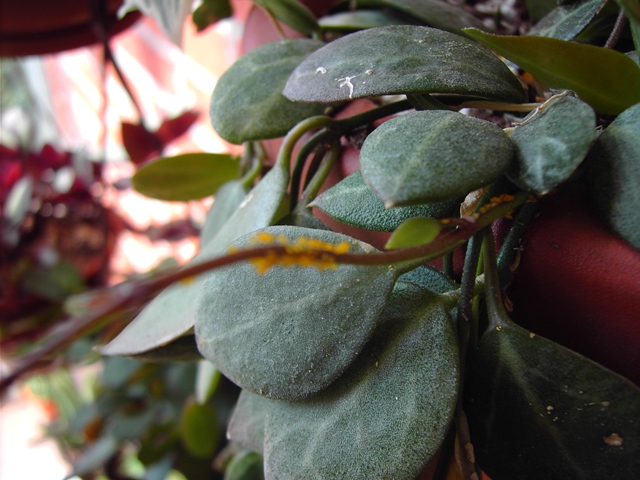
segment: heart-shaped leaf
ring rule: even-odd
[[[458,210],[460,204],[456,200],[404,207],[398,207],[386,209],[382,200],[370,190],[364,181],[361,171],[358,170],[324,192],[309,205],[318,208],[331,217],[343,223],[370,230],[388,232],[395,230],[404,221],[412,217],[424,217],[441,218],[451,216]]]
[[[201,276],[192,281],[173,284],[156,296],[122,332],[107,344],[97,349],[102,355],[135,355],[162,346],[181,336],[193,328],[195,321],[195,312],[197,301],[201,294]],[[286,203],[286,190],[289,178],[288,165],[276,164],[252,190],[224,226],[189,264],[195,264],[215,257],[221,254],[231,242],[241,236],[272,224],[280,218],[283,203]]]
[[[435,295],[416,285],[399,282],[383,315],[385,321],[352,367],[328,389],[308,399],[298,402],[271,401],[272,406],[268,409],[265,430],[265,473],[267,478],[311,478],[414,479],[438,450],[451,422],[457,399],[459,383],[458,347],[455,326],[447,310]]]
[[[358,0],[358,6],[363,7],[373,7],[394,9],[414,17],[433,27],[457,33],[464,27],[470,27],[483,28],[482,22],[472,15],[459,5],[452,4],[438,0]]]
[[[492,478],[525,479],[554,478],[588,479],[599,478],[636,478],[640,476],[640,390],[628,381],[583,357],[542,337],[534,335],[512,323],[497,326],[484,335],[470,360],[465,392],[465,406],[478,463]]]
[[[365,141],[360,154],[361,168],[364,179],[370,187],[384,202],[387,207],[452,200],[463,197],[471,191],[493,182],[507,170],[513,157],[513,146],[504,132],[494,124],[455,112],[426,110],[413,112],[398,116],[384,123],[370,134]]]
[[[550,38],[531,36],[501,36],[488,34],[476,29],[464,29],[466,33],[475,38],[499,54],[512,61],[552,88],[568,89],[577,93],[581,99],[588,103],[598,112],[609,114],[618,114],[640,101],[640,68],[626,55],[611,49]]]
[[[339,376],[353,361],[373,332],[396,277],[395,269],[388,266],[339,265],[334,269],[318,269],[314,267],[273,267],[264,275],[259,275],[251,263],[242,263],[208,273],[204,284],[195,325],[196,336],[200,352],[229,378],[243,388],[266,397],[297,400],[322,390]],[[313,244],[334,245],[347,245],[352,252],[366,253],[375,251],[372,247],[346,236],[329,231],[283,226],[263,230],[261,235],[284,239],[292,245],[303,239]],[[249,235],[232,244],[237,248],[245,248],[257,240],[255,235]]]
[[[640,103],[621,113],[597,139],[588,155],[587,165],[589,192],[595,204],[615,231],[635,248],[640,250],[640,192],[640,142]]]
[[[432,28],[416,26],[392,26],[369,29],[351,34],[330,43],[313,53],[296,68],[287,82],[283,92],[285,96],[294,101],[328,103],[391,94],[443,93],[516,102],[524,101],[523,91],[517,79],[505,65],[489,51],[464,37]]]
[[[392,234],[385,246],[386,249],[393,249],[419,246],[429,243],[437,237],[442,228],[441,222],[436,219],[425,217],[415,217],[407,220],[400,225]]]
[[[258,5],[262,7],[277,19],[297,31],[307,35],[311,35],[318,30],[319,26],[313,13],[302,3],[298,0],[252,0]]]
[[[239,177],[239,163],[238,158],[230,155],[199,153],[193,153],[158,159],[144,165],[132,176],[132,184],[136,191],[148,197],[170,201],[185,201],[199,199],[213,195],[224,183]]]
[[[555,38],[563,40],[571,40],[577,36],[591,21],[602,8],[607,0],[585,0],[587,1],[577,2],[561,5],[556,8],[537,23],[528,33],[530,35],[535,35]]]
[[[596,137],[596,121],[595,112],[585,103],[575,97],[565,96],[552,101],[541,111],[536,111],[514,130],[510,138],[517,148],[512,169],[506,173],[509,179],[521,188],[539,194],[545,194],[555,187],[569,178],[585,157]]]
[[[296,66],[312,52],[325,44],[308,38],[271,42],[248,52],[229,68],[219,79],[214,90],[211,103],[211,118],[214,128],[221,137],[232,143],[240,144],[246,141],[280,137],[284,135],[299,122],[309,117],[322,114],[325,106],[294,103],[288,100],[281,93],[288,77]]]
[[[264,450],[264,431],[267,412],[273,400],[242,390],[239,397],[228,425],[227,436],[230,441],[240,444],[243,447],[262,455]]]

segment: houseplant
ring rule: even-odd
[[[212,98],[212,123],[223,139],[247,145],[242,159],[221,155],[193,155],[160,159],[141,168],[132,181],[139,191],[159,198],[184,199],[215,193],[216,200],[202,231],[202,251],[188,267],[156,280],[112,292],[111,307],[81,320],[89,324],[166,286],[114,340],[98,349],[103,354],[167,360],[204,357],[202,377],[215,378],[211,365],[243,389],[229,423],[227,478],[413,478],[430,463],[428,478],[477,478],[479,468],[493,478],[636,478],[640,469],[640,393],[637,384],[638,306],[638,218],[640,69],[638,65],[638,3],[630,0],[617,4],[590,0],[533,10],[530,28],[525,10],[516,10],[517,22],[494,12],[494,28],[517,35],[486,34],[479,4],[452,8],[441,3],[392,0],[336,2],[320,21],[298,2],[255,1],[272,16],[312,39],[272,41],[245,54],[219,81]],[[538,334],[538,328],[555,333],[545,306],[549,292],[575,337],[588,339],[588,348],[604,366]],[[355,148],[360,168],[318,195],[331,176],[345,171],[345,153]],[[380,250],[353,237],[364,230],[392,232]],[[340,116],[348,104],[367,99],[363,114]],[[600,313],[575,325],[573,305]],[[284,136],[275,159],[260,142]],[[333,219],[332,230],[319,220],[312,207]],[[628,357],[618,364],[611,338]],[[594,324],[605,325],[610,335],[593,335]],[[576,278],[593,294],[574,292]],[[549,264],[553,250],[568,252],[553,263]],[[613,303],[605,288],[621,293]],[[529,331],[511,321],[510,315],[528,325]],[[622,272],[608,270],[614,257]],[[509,67],[488,48],[512,62]],[[441,271],[427,265],[440,259]],[[612,17],[616,25],[601,33]]]

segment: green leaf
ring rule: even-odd
[[[494,124],[455,112],[447,111],[426,110],[413,112],[398,116],[384,123],[370,134],[365,141],[360,154],[361,168],[364,179],[370,187],[384,202],[387,207],[452,200],[465,196],[469,192],[493,182],[507,170],[513,157],[513,146],[504,132]]]
[[[523,91],[517,79],[505,65],[489,51],[464,37],[432,28],[416,26],[393,26],[369,29],[351,34],[330,43],[313,53],[296,68],[287,82],[283,94],[293,101],[330,103],[340,101],[391,94],[409,94],[430,93],[453,94],[514,102],[524,101]]]
[[[226,183],[219,188],[215,195],[214,202],[211,206],[206,216],[200,235],[200,244],[204,246],[217,235],[245,198],[248,192],[241,181],[232,181]]]
[[[636,249],[640,250],[640,189],[640,142],[640,103],[622,112],[597,139],[588,155],[587,164],[587,176],[589,192],[593,202],[615,231]]]
[[[512,61],[552,88],[567,89],[574,91],[598,112],[608,114],[618,114],[636,103],[640,102],[640,68],[627,56],[615,50],[550,38],[527,36],[500,36],[488,34],[475,29],[464,29],[466,33],[475,38],[499,54]]]
[[[169,363],[184,362],[193,362],[202,360],[202,356],[199,352],[195,340],[194,335],[189,334],[180,337],[164,345],[149,350],[139,354],[131,355],[133,359],[147,362],[160,363],[171,362]]]
[[[192,0],[125,0],[118,12],[120,16],[130,11],[138,10],[148,17],[152,18],[168,38],[179,47],[182,45],[182,37],[183,27],[187,18],[191,12]]]
[[[319,23],[323,30],[344,31],[352,31],[385,26],[409,24],[416,23],[408,21],[407,17],[398,15],[388,11],[370,10],[357,10],[353,11],[343,12],[321,18]]]
[[[136,191],[148,197],[170,201],[186,201],[198,199],[213,195],[223,184],[239,176],[239,163],[238,158],[230,155],[199,153],[192,153],[169,157],[160,158],[144,165],[132,176],[132,184]]]
[[[415,283],[437,294],[443,294],[458,289],[459,287],[456,283],[441,271],[429,265],[423,265],[400,276],[398,280],[405,282]]]
[[[569,178],[584,159],[596,137],[596,114],[587,104],[576,98],[570,96],[566,96],[551,101],[542,111],[536,111],[524,120],[523,124],[515,128],[509,139],[516,145],[516,154],[512,169],[507,174],[510,180],[523,189],[539,194],[545,194]]]
[[[311,478],[414,479],[438,450],[452,420],[459,388],[458,348],[455,326],[447,310],[436,297],[418,286],[399,282],[383,315],[385,322],[351,368],[329,388],[317,395],[299,402],[273,401],[267,415],[265,438],[265,472],[267,478]]]
[[[216,23],[220,20],[230,17],[233,12],[229,0],[201,0],[200,4],[194,11],[192,15],[192,20],[198,32],[202,31],[208,27]]]
[[[263,460],[261,456],[251,451],[242,451],[236,454],[225,469],[224,480],[264,480],[263,465]]]
[[[531,17],[535,20],[539,20],[548,14],[558,5],[563,4],[570,3],[571,0],[567,1],[553,0],[525,0],[528,12]]]
[[[371,191],[364,181],[361,171],[356,171],[323,193],[309,205],[318,208],[331,217],[343,223],[375,231],[390,232],[396,229],[401,223],[410,218],[419,216],[437,218],[452,216],[459,208],[459,202],[455,200],[405,207],[398,207],[386,209],[382,200]]]
[[[258,5],[262,7],[277,19],[297,31],[306,35],[311,35],[318,31],[319,27],[315,16],[304,4],[297,0],[252,0]]]
[[[194,327],[195,319],[195,312],[197,301],[201,294],[201,276],[193,281],[175,283],[156,296],[122,332],[107,344],[96,349],[103,355],[135,355],[162,346],[183,335]],[[224,226],[204,247],[201,251],[188,265],[192,265],[221,255],[232,241],[246,234],[275,223],[281,215],[282,205],[287,202],[286,191],[289,179],[288,167],[276,164],[252,190]]]
[[[624,8],[624,12],[631,22],[638,24],[640,24],[640,3],[636,0],[616,0],[619,5]]]
[[[311,105],[294,103],[286,99],[281,93],[288,77],[296,66],[311,53],[323,45],[320,41],[305,39],[295,39],[272,42],[248,52],[229,68],[219,79],[213,93],[211,105],[211,118],[213,126],[220,136],[231,143],[240,144],[246,141],[273,138],[283,136],[299,122],[309,117],[322,114],[326,108],[320,105]]]
[[[577,2],[559,6],[538,22],[527,34],[555,38],[563,40],[572,40],[589,24],[606,3],[606,0],[585,0],[587,1]]]
[[[202,354],[230,379],[244,389],[266,397],[293,400],[304,398],[325,388],[341,374],[355,358],[372,334],[396,277],[395,269],[389,266],[340,265],[335,269],[320,270],[315,267],[288,267],[276,266],[263,275],[258,274],[254,265],[246,262],[211,272],[205,277],[204,294],[200,299],[195,328],[198,345]],[[284,226],[267,228],[263,233],[286,238],[291,245],[301,238],[334,245],[347,241],[351,252],[366,253],[375,251],[373,247],[346,236],[329,231]],[[255,235],[249,235],[233,243],[234,247],[245,248],[255,243]]]
[[[212,407],[208,404],[200,404],[192,399],[187,402],[183,410],[181,421],[181,438],[186,449],[194,456],[198,458],[208,458],[212,456],[218,445],[221,434],[218,425],[216,413]]]
[[[73,473],[68,476],[65,480],[90,474],[102,468],[109,459],[119,450],[120,444],[116,439],[110,436],[103,436],[94,443],[86,447],[74,461],[73,469]]]
[[[628,381],[583,357],[542,337],[534,335],[510,322],[493,329],[484,335],[470,360],[465,392],[465,407],[477,460],[481,468],[492,478],[527,479],[552,478],[591,479],[598,478],[640,478],[640,390]]]
[[[390,8],[412,16],[435,28],[450,31],[454,33],[460,33],[460,29],[464,27],[470,27],[483,28],[482,22],[472,15],[459,5],[455,5],[438,0],[358,0],[359,7],[369,6],[383,8]]]
[[[196,401],[201,404],[207,403],[215,392],[220,382],[221,376],[220,372],[209,362],[202,359],[198,364],[196,379],[195,394]]]
[[[264,430],[267,412],[272,401],[264,397],[242,390],[239,397],[228,425],[227,436],[230,441],[237,443],[243,447],[259,454],[263,456],[264,446]]]
[[[392,234],[385,246],[386,249],[393,249],[411,247],[427,244],[436,238],[442,229],[442,225],[440,221],[436,219],[425,217],[414,217],[403,222]]]

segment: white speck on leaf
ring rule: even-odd
[[[351,81],[354,77],[355,79],[357,75],[355,76],[339,78],[338,81],[342,83],[339,84],[339,88],[344,88],[342,87],[346,86],[349,88],[349,99],[353,99],[353,93],[354,87]]]
[[[317,68],[315,72],[317,74],[319,73],[323,75],[327,73],[327,69],[321,66]]]

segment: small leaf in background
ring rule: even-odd
[[[551,12],[555,8],[559,5],[567,4],[572,2],[572,0],[525,0],[527,9],[531,18],[538,21]]]
[[[272,403],[272,401],[264,397],[253,394],[243,389],[239,397],[228,425],[227,435],[230,441],[240,444],[242,447],[262,455],[264,448],[264,429],[267,413]]]
[[[235,455],[229,463],[224,472],[224,480],[260,480],[264,479],[263,464],[263,458],[255,452],[249,451],[241,451]]]
[[[20,227],[23,221],[26,217],[30,207],[33,191],[33,178],[26,176],[18,179],[13,185],[7,195],[4,209],[0,210],[0,214],[2,242],[6,245],[15,246],[20,242]]]
[[[221,374],[211,363],[205,360],[200,360],[198,364],[196,380],[195,396],[196,400],[199,404],[204,404],[210,399],[220,382]]]
[[[141,165],[147,161],[157,157],[161,154],[163,147],[162,143],[155,134],[151,132],[142,124],[135,124],[127,122],[121,122],[121,134],[124,147],[131,161],[137,165]]]
[[[404,221],[412,217],[420,216],[424,217],[441,218],[454,215],[459,208],[459,202],[455,200],[404,207],[397,207],[386,209],[382,200],[370,190],[364,181],[361,171],[356,171],[323,193],[309,205],[318,208],[334,219],[346,224],[375,231],[390,232],[395,230]]]
[[[198,32],[200,32],[219,21],[232,15],[233,11],[229,0],[201,0],[199,5],[194,9],[192,16],[192,20]]]
[[[181,438],[186,449],[194,456],[198,458],[208,458],[214,453],[220,440],[221,435],[218,424],[215,410],[208,404],[200,404],[192,399],[187,402],[183,410],[181,421]]]
[[[587,158],[587,176],[589,193],[595,205],[616,232],[635,248],[640,250],[640,190],[640,142],[640,103],[625,111],[611,123],[595,142]]]
[[[392,26],[368,29],[342,37],[317,50],[296,67],[287,82],[283,92],[286,97],[294,101],[328,103],[391,94],[433,93],[452,94],[514,102],[525,101],[521,85],[505,64],[489,51],[471,40],[448,32],[420,26]]]
[[[223,184],[239,177],[239,163],[238,158],[230,155],[202,153],[193,153],[157,159],[142,166],[132,177],[132,185],[139,193],[152,198],[169,201],[186,201],[198,199],[213,195]]]
[[[181,47],[183,26],[191,11],[193,0],[126,0],[117,13],[121,16],[132,10],[138,10],[148,17],[151,17],[173,43]]]
[[[476,29],[464,29],[465,32],[493,50],[516,64],[550,87],[571,90],[578,94],[580,98],[591,105],[597,112],[617,115],[640,101],[640,68],[626,55],[611,49],[550,38],[530,36],[502,36],[488,34]]]
[[[403,222],[393,233],[385,246],[386,249],[393,249],[411,247],[427,244],[436,238],[442,229],[442,225],[440,221],[436,219],[425,217],[414,217]]]
[[[538,22],[527,34],[555,38],[563,40],[572,40],[589,24],[600,10],[604,7],[606,0],[586,0],[588,1],[571,3],[564,5],[560,5]]]
[[[104,436],[86,447],[75,460],[73,466],[73,471],[65,480],[89,474],[103,467],[110,458],[118,451],[120,446],[118,441],[114,438],[110,436]]]
[[[354,360],[372,334],[396,278],[395,269],[387,265],[339,265],[334,269],[319,269],[313,266],[272,267],[265,275],[259,275],[251,263],[243,262],[206,274],[195,325],[196,336],[201,353],[235,383],[247,390],[266,397],[293,400],[301,399],[321,390],[337,378]],[[284,238],[293,244],[299,239],[332,245],[347,244],[353,253],[372,253],[373,247],[346,236],[331,231],[281,226],[262,230],[260,234]],[[232,244],[236,248],[245,248],[255,245],[256,234],[251,234]]]
[[[166,344],[185,334],[193,328],[195,321],[195,311],[198,299],[202,293],[201,289],[203,275],[192,281],[175,283],[161,292],[152,300],[145,307],[118,335],[107,344],[95,349],[103,355],[133,355],[142,353]],[[289,170],[277,164],[268,173],[251,191],[246,198],[224,225],[215,235],[187,265],[192,265],[221,255],[230,243],[241,236],[272,224],[279,220],[283,203],[287,202],[286,191],[289,180]]]
[[[252,0],[258,5],[262,7],[281,22],[297,31],[306,35],[311,35],[319,30],[318,24],[315,16],[304,4],[297,0]]]
[[[510,137],[517,149],[512,169],[506,173],[509,179],[521,188],[541,195],[545,194],[570,177],[584,159],[596,137],[596,116],[590,106],[575,97],[567,96],[553,100],[544,106],[542,111],[536,111],[524,120],[522,125],[516,127]]]
[[[510,323],[493,329],[484,335],[470,361],[465,391],[465,406],[478,465],[492,478],[524,479],[545,478],[589,479],[600,478],[640,478],[640,390],[628,381],[599,365],[557,344]]]
[[[283,136],[298,123],[306,118],[324,113],[325,106],[294,103],[283,96],[281,92],[289,76],[295,67],[312,52],[325,44],[317,40],[303,39],[294,39],[271,42],[248,52],[229,68],[219,79],[213,93],[210,112],[213,127],[220,136],[231,143],[240,144],[246,141],[273,138]]]
[[[400,276],[398,280],[405,282],[415,283],[429,290],[434,293],[443,294],[458,289],[459,287],[456,283],[441,271],[429,265],[423,265]]]
[[[452,420],[459,388],[459,355],[455,325],[447,310],[437,297],[417,285],[399,282],[383,314],[384,321],[366,348],[347,372],[325,391],[299,402],[272,401],[265,427],[265,473],[267,478],[322,478],[415,479],[439,448]]]
[[[191,110],[182,113],[178,116],[163,120],[160,126],[156,131],[155,134],[164,147],[187,132],[192,125],[196,122],[200,114],[196,110]]]
[[[370,7],[393,9],[412,16],[422,21],[428,25],[442,30],[446,30],[455,33],[460,33],[460,29],[464,27],[470,27],[483,28],[482,22],[465,10],[461,5],[457,4],[456,5],[438,0],[359,0],[358,5],[362,7]]]
[[[513,146],[506,134],[495,124],[451,111],[426,110],[413,112],[398,116],[382,124],[366,138],[360,153],[361,169],[365,182],[384,202],[387,207],[452,200],[465,196],[469,192],[489,184],[501,177],[510,165],[513,155]]]
[[[356,10],[354,11],[342,12],[324,17],[319,20],[320,27],[324,30],[339,31],[349,32],[353,31],[385,26],[411,24],[417,24],[417,21],[412,21],[411,17],[403,16],[388,11],[376,10]]]

